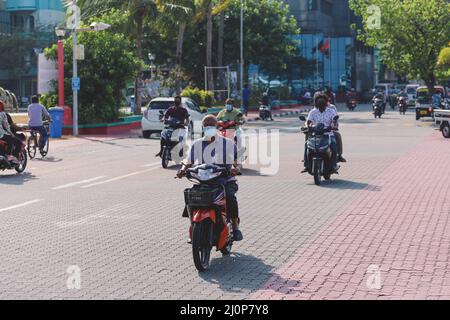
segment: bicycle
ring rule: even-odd
[[[27,152],[30,158],[31,159],[35,159],[38,148],[40,153],[43,158],[47,156],[48,155],[49,147],[49,139],[47,139],[46,145],[41,149],[39,148],[41,137],[38,131],[32,130],[27,131],[30,132],[30,137],[28,138],[27,145]],[[49,132],[49,123],[51,122],[46,121],[43,125],[47,132],[48,134]],[[39,135],[39,140],[38,138]]]

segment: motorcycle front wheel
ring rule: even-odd
[[[314,160],[314,171],[313,177],[314,175],[314,181],[317,186],[320,186],[321,184],[321,169],[320,171],[321,165],[322,165],[321,160]]]
[[[213,223],[209,218],[198,223],[193,223],[192,236],[192,249],[194,264],[197,270],[201,272],[206,270],[209,266],[210,262],[210,255],[212,247],[211,241],[213,233]]]
[[[162,162],[162,166],[165,170],[168,166],[169,162],[169,158],[170,150],[167,148],[163,148],[163,151],[161,156]]]

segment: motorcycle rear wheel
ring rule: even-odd
[[[207,219],[197,223],[193,223],[192,236],[192,249],[194,264],[197,270],[201,272],[206,270],[209,266],[210,262],[210,255],[212,247],[211,241],[213,232],[213,224],[211,220]]]

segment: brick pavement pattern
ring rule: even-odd
[[[450,189],[448,185],[450,178],[450,166],[441,160],[450,158],[450,145],[438,133],[434,133],[411,151],[394,162],[337,215],[314,237],[300,248],[282,267],[275,271],[270,280],[259,290],[250,297],[256,299],[450,299]]]

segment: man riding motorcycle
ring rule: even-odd
[[[237,148],[235,143],[231,140],[223,137],[218,134],[217,119],[214,115],[208,115],[203,119],[204,137],[195,141],[192,145],[185,163],[182,168],[177,174],[178,179],[184,177],[187,170],[195,164],[211,164],[225,166],[229,171],[231,177],[222,182],[226,190],[227,213],[232,219],[234,234],[234,241],[241,241],[243,237],[242,233],[239,229],[239,225],[240,221],[238,204],[236,196],[238,189],[238,185],[235,176],[239,174],[237,159]],[[182,217],[187,217],[187,209],[185,209]]]
[[[241,112],[236,108],[232,99],[226,99],[225,109],[221,110],[217,116],[217,121],[230,122],[235,122],[236,124],[235,126],[231,126],[227,129],[235,130],[236,134],[237,143],[238,147],[238,151],[240,151],[242,146],[241,143],[241,138],[239,126],[243,124],[244,122],[243,116]]]
[[[3,140],[8,146],[7,150],[5,150],[8,156],[8,160],[13,162],[18,163],[18,159],[22,144],[22,143],[13,133],[8,120],[8,114],[4,111],[5,105],[1,100],[0,103],[0,140]]]
[[[335,124],[333,120],[337,115],[334,105],[329,104],[328,96],[321,92],[315,93],[314,100],[315,108],[311,110],[308,116],[306,124],[308,127],[314,125],[321,123],[327,128],[335,128]],[[333,131],[326,134],[330,136],[331,142],[330,147],[332,151],[332,173],[336,173],[338,170],[337,161],[338,163],[338,155],[337,144],[335,136]],[[308,172],[308,160],[306,144],[305,142],[304,163],[305,168],[302,173]]]
[[[352,100],[357,100],[357,94],[355,89],[354,88],[350,88],[352,89],[346,94],[346,103],[347,107],[351,107],[350,106]]]
[[[162,123],[170,118],[173,118],[178,121],[182,123],[184,124],[182,125],[181,125],[179,129],[185,130],[186,128],[187,122],[189,118],[189,114],[187,110],[182,106],[182,100],[181,96],[176,96],[174,100],[174,106],[170,107],[166,112],[161,120]],[[162,153],[163,147],[163,143],[161,139],[160,149],[159,153],[156,154],[155,157],[160,157]]]

